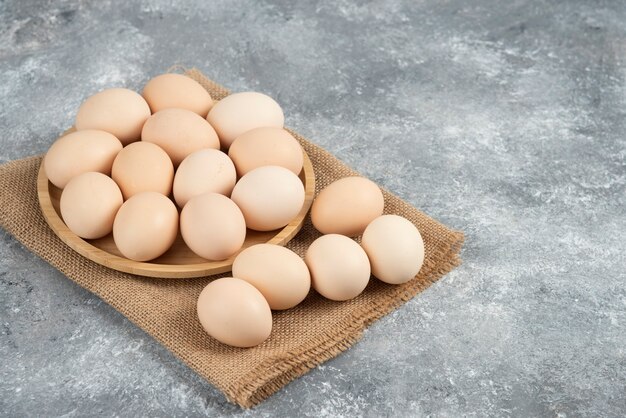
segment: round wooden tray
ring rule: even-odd
[[[60,214],[59,203],[62,190],[58,188],[48,181],[42,163],[39,171],[37,185],[39,202],[45,219],[56,235],[66,244],[78,253],[99,264],[120,271],[148,277],[167,278],[189,278],[206,276],[230,271],[236,254],[225,260],[219,261],[209,261],[194,254],[186,245],[179,234],[174,244],[165,254],[149,262],[139,262],[128,259],[121,255],[114,242],[111,234],[99,239],[91,240],[84,240],[70,231],[63,221]],[[300,230],[313,200],[315,188],[315,177],[313,168],[308,155],[304,152],[304,165],[300,175],[305,188],[305,199],[303,207],[297,216],[288,225],[281,229],[267,232],[261,232],[248,229],[243,249],[254,244],[265,243],[283,245],[290,241]]]

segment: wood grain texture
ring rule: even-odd
[[[102,238],[93,240],[84,240],[73,233],[64,223],[60,214],[59,203],[62,190],[50,183],[45,173],[42,162],[38,176],[37,184],[38,198],[43,215],[50,227],[59,238],[71,248],[83,256],[97,263],[115,270],[148,277],[169,278],[189,278],[206,276],[230,271],[236,254],[225,260],[219,261],[209,261],[194,254],[183,241],[179,233],[175,243],[165,254],[149,262],[138,262],[123,257],[115,245],[112,234]],[[298,215],[287,225],[283,228],[275,231],[261,232],[248,229],[242,250],[254,244],[265,243],[284,245],[290,241],[301,229],[313,200],[315,191],[315,177],[314,170],[308,155],[304,152],[304,164],[300,176],[305,188],[305,200],[302,208]]]

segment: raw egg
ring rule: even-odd
[[[424,259],[425,253],[423,240],[419,231],[413,223],[398,215],[384,215],[377,218],[368,225],[363,234],[361,244],[368,256],[371,264],[373,275],[384,282],[392,284],[401,284],[407,282],[415,277],[421,269]]]
[[[297,175],[302,171],[303,161],[303,152],[301,147],[297,140],[288,132],[285,129],[273,127],[261,127],[249,131],[237,137],[230,147],[228,154],[237,169],[237,175],[242,176],[254,169],[262,166],[273,165],[285,167]]]
[[[246,227],[244,217],[235,203],[223,195],[215,193],[205,193],[189,200],[182,210],[180,221],[181,234],[185,243],[196,254],[209,260],[221,260],[226,259],[240,250],[244,242],[246,234]]]
[[[125,199],[128,199],[138,193],[150,191],[159,193],[163,195],[169,195],[171,191],[174,174],[174,167],[167,153],[158,146],[152,143],[142,141],[130,144],[121,150],[113,162],[112,171],[112,177],[119,186]]]
[[[272,315],[269,305],[260,292],[254,286],[243,280],[235,278],[220,278],[208,284],[200,293],[197,303],[197,312],[200,323],[206,332],[212,337],[225,344],[237,347],[252,347],[260,344],[270,336],[272,328]]]
[[[309,271],[305,263],[296,253],[282,246],[270,244],[257,244],[245,249],[236,257],[232,266],[232,273],[234,277],[245,280],[259,290],[268,302],[271,309],[280,310],[292,308],[301,302],[308,294],[311,281]]]
[[[141,133],[142,141],[154,143],[167,152],[175,166],[179,165],[185,157],[196,151],[206,148],[220,149],[220,143],[216,132],[206,120],[190,110],[182,109],[164,109],[151,116],[146,122]]]
[[[60,209],[63,220],[70,230],[81,238],[88,239],[94,239],[103,237],[111,233],[115,217],[123,202],[122,194],[116,184],[110,177],[98,172],[87,172],[79,175],[70,180],[62,192],[60,200]]]
[[[174,243],[178,230],[178,212],[173,202],[162,194],[154,192],[143,192],[133,196],[121,206],[115,218],[113,226],[113,237],[118,250],[127,258],[137,261],[147,261],[158,257],[167,251]]]
[[[150,80],[145,86],[143,90],[142,95],[150,107],[152,113],[169,108],[179,108],[189,110],[205,118],[213,103],[211,96],[198,82],[184,75],[172,73],[157,76]]]
[[[305,260],[310,272],[314,289],[323,296],[331,300],[340,301],[351,299],[359,295],[368,284],[371,273],[370,263],[364,250],[352,239],[342,235],[334,234],[322,235],[310,245],[305,256]]]
[[[315,228],[324,234],[334,233],[353,237],[360,235],[371,221],[383,213],[384,205],[384,197],[379,187],[374,182],[362,177],[346,177],[332,183],[322,190],[316,198],[311,208],[311,219]]]
[[[179,207],[183,207],[187,202],[191,198],[204,193],[211,192],[222,194],[229,197],[236,182],[236,172],[235,167],[230,159],[226,154],[219,150],[213,149],[202,149],[191,154],[184,159],[176,171],[173,186],[173,192],[176,202]]]
[[[303,205],[305,197],[304,187],[299,177],[284,167],[274,166],[264,166],[253,170],[242,177],[234,187],[231,197],[243,213],[248,228],[260,231],[268,231],[283,227],[296,217]]]
[[[116,156],[122,148],[121,142],[113,135],[107,132],[98,130],[83,130],[67,134],[55,141],[46,154],[44,161],[44,169],[48,178],[56,187],[63,188],[76,175],[87,172],[99,172],[107,175],[111,174],[111,167]]]
[[[234,140],[243,133],[258,127],[273,127],[282,128],[284,124],[284,115],[282,109],[275,100],[268,96],[257,92],[242,92],[229,95],[215,104],[208,113],[207,119],[216,131],[219,137],[222,148],[228,149]]]
[[[110,88],[102,91],[90,97],[82,103],[78,111],[75,122],[76,130],[93,129],[104,130],[114,135],[125,145],[140,139],[142,127],[150,114],[150,108],[142,96],[132,90],[121,88]]]

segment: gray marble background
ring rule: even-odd
[[[258,90],[275,97],[284,108],[288,124],[352,166],[444,223],[467,233],[463,265],[397,311],[372,326],[353,349],[302,377],[253,410],[242,411],[102,301],[75,285],[3,232],[0,236],[0,414],[7,416],[312,416],[622,416],[626,414],[626,143],[626,3],[619,1],[390,0],[377,2],[205,1],[60,1],[0,0],[0,162],[44,152],[61,131],[70,126],[81,100],[102,88],[120,86],[138,89],[150,78],[177,64],[197,67],[232,90]]]

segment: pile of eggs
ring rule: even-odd
[[[60,213],[67,227],[82,239],[97,239],[112,233],[115,244],[122,255],[134,261],[149,261],[161,256],[171,247],[179,233],[187,246],[197,255],[208,260],[223,260],[237,254],[232,267],[232,277],[214,280],[203,289],[197,301],[197,317],[207,333],[223,343],[238,347],[250,347],[260,344],[271,335],[273,310],[291,309],[304,300],[312,287],[326,299],[344,301],[357,297],[365,289],[372,275],[389,284],[406,283],[417,275],[424,261],[424,245],[420,233],[410,221],[397,215],[383,215],[384,198],[379,186],[363,177],[348,177],[335,181],[322,190],[313,203],[310,213],[312,224],[322,235],[311,244],[303,259],[291,250],[274,244],[256,244],[241,251],[248,230],[271,231],[284,227],[301,212],[305,198],[304,186],[298,176],[303,166],[303,152],[297,140],[284,129],[284,113],[272,98],[257,92],[234,93],[216,103],[197,81],[180,74],[164,74],[149,80],[141,94],[122,88],[107,89],[88,98],[79,108],[75,123],[76,131],[59,138],[45,156],[43,167],[50,182],[61,189]]]
[[[226,259],[241,249],[248,228],[260,231],[271,231],[285,226],[301,211],[305,197],[304,187],[298,175],[303,165],[303,152],[297,140],[283,129],[284,117],[281,107],[270,97],[254,92],[233,94],[215,104],[207,91],[198,82],[179,74],[164,74],[148,82],[141,95],[128,89],[116,88],[104,90],[88,98],[79,108],[75,123],[76,131],[60,138],[51,147],[44,160],[44,170],[49,180],[62,190],[60,202],[61,216],[70,230],[83,239],[96,239],[112,233],[115,245],[123,256],[134,261],[148,261],[159,257],[171,247],[179,231],[186,245],[199,256],[212,261]]]

